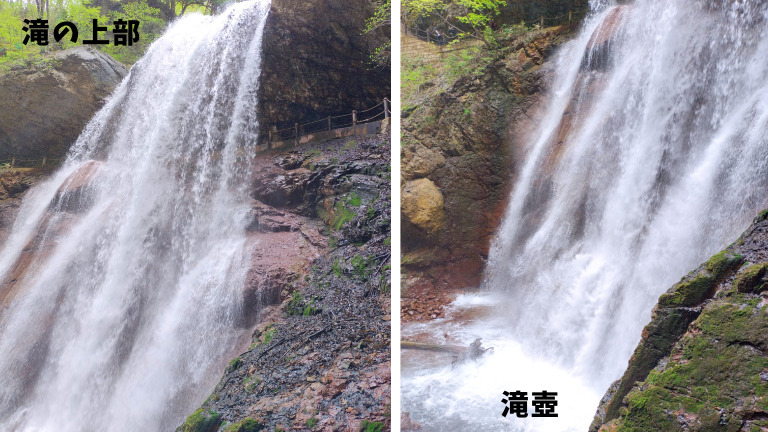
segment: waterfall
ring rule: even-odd
[[[250,248],[259,246],[246,240],[245,229],[249,205],[247,190],[252,179],[249,164],[257,134],[256,110],[262,34],[269,8],[268,0],[237,3],[215,18],[194,14],[176,21],[133,68],[103,108],[93,117],[54,176],[28,193],[0,257],[0,413],[0,429],[19,431],[149,431],[172,430],[200,405],[220,377],[224,366],[249,337],[243,306],[243,292]]]
[[[457,323],[429,324],[408,331],[438,334],[455,332],[465,344],[481,336],[485,345],[496,346],[495,354],[481,361],[451,370],[444,363],[422,369],[404,364],[403,408],[434,430],[586,430],[605,389],[623,373],[659,296],[688,272],[735,240],[759,211],[768,205],[768,3],[754,0],[639,0],[621,5],[594,0],[593,11],[576,38],[561,49],[556,56],[557,73],[539,129],[527,144],[505,216],[492,244],[483,284],[484,294],[460,296],[451,310],[474,318]],[[558,391],[558,419],[502,418],[504,391]]]

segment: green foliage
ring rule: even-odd
[[[205,410],[201,408],[196,411],[186,419],[185,423],[181,427],[181,432],[213,432],[217,431],[222,422],[220,415],[216,411]]]
[[[379,422],[373,422],[366,420],[364,420],[361,426],[360,431],[361,432],[381,432],[385,429],[383,423]]]
[[[426,83],[434,81],[438,76],[438,72],[435,67],[430,64],[423,61],[423,59],[403,57],[401,64],[401,90],[403,95],[406,95],[418,93]]]
[[[314,305],[315,298],[305,302],[305,300],[300,292],[294,291],[292,295],[291,299],[286,307],[286,311],[288,315],[294,315],[309,316],[317,314],[319,311]]]
[[[387,277],[386,272],[391,270],[391,264],[387,264],[382,268],[382,272],[379,277],[378,283],[380,292],[384,294],[388,293],[390,287],[387,281]]]
[[[443,0],[403,0],[401,6],[403,14],[409,19],[413,19],[421,17],[425,17],[443,10],[448,6],[448,3]]]
[[[270,325],[265,328],[264,335],[264,344],[268,344],[274,337],[277,333],[277,328],[271,325]]]
[[[135,63],[146,51],[149,46],[165,31],[168,22],[184,13],[194,11],[205,13],[217,12],[224,0],[46,0],[47,10],[41,14],[37,9],[34,2],[0,1],[0,72],[15,66],[27,67],[38,64],[45,64],[45,54],[81,45],[83,40],[93,38],[93,19],[97,19],[100,26],[106,26],[108,31],[99,33],[99,38],[111,40],[109,45],[90,45],[110,55],[120,62],[129,65]],[[22,30],[24,18],[30,19],[41,18],[49,20],[49,45],[44,47],[29,42],[26,46],[22,43],[27,33]],[[115,46],[112,30],[114,21],[119,19],[140,21],[139,32],[140,39],[131,46]],[[77,27],[79,35],[77,42],[71,42],[69,35],[57,43],[53,38],[53,27],[63,21],[73,22]]]
[[[336,203],[333,214],[330,221],[331,227],[336,230],[339,230],[345,224],[353,219],[355,214],[349,206],[358,207],[362,202],[360,197],[353,193],[349,196],[347,196],[344,200],[340,200]]]
[[[337,277],[341,277],[342,271],[339,261],[338,260],[335,260],[332,266],[332,271]]]
[[[450,55],[445,57],[445,64],[447,67],[447,75],[452,81],[464,76],[479,75],[484,74],[487,67],[493,59],[493,57],[481,56],[483,52],[477,47],[460,50],[455,52]]]
[[[406,23],[413,22],[420,17],[437,16],[443,22],[448,22],[459,31],[458,38],[469,37],[483,41],[487,47],[493,47],[497,45],[489,23],[500,13],[501,8],[506,7],[506,0],[402,0],[402,11]]]
[[[317,425],[319,421],[317,418],[313,417],[312,417],[308,419],[305,424],[307,428],[312,429]]]
[[[376,7],[374,14],[366,20],[366,25],[363,32],[364,35],[371,35],[381,29],[384,32],[388,33],[391,25],[391,0],[375,0],[374,4]],[[382,43],[377,45],[370,56],[371,63],[377,66],[384,67],[388,67],[391,61],[391,43],[386,35],[383,38],[387,40]]]
[[[350,205],[356,207],[360,206],[362,202],[362,198],[360,196],[353,192],[354,193],[351,193],[348,199],[349,206]]]
[[[488,26],[492,18],[499,14],[500,8],[506,6],[506,0],[455,0],[455,3],[466,8],[466,13],[455,17],[460,22],[468,25],[477,31],[484,31],[490,28]]]
[[[304,300],[302,294],[298,291],[293,291],[291,298],[286,308],[287,315],[299,315],[302,313],[304,305]]]
[[[140,36],[140,41],[132,46],[116,46],[112,44],[102,46],[101,49],[112,56],[119,61],[125,64],[133,64],[142,56],[151,43],[161,36],[166,26],[165,22],[160,18],[160,10],[150,6],[146,3],[138,1],[123,4],[123,12],[117,11],[109,14],[109,19],[110,23],[118,19],[129,20],[137,20],[141,23],[139,28]],[[109,31],[107,36],[112,37]]]
[[[360,255],[354,255],[350,261],[353,267],[354,274],[358,275],[361,279],[365,279],[370,273],[369,265],[372,261],[370,257],[364,257]]]

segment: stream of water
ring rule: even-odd
[[[268,0],[239,2],[214,18],[193,14],[177,21],[154,43],[87,126],[59,170],[47,181],[35,187],[25,198],[12,234],[0,253],[0,282],[14,290],[0,310],[0,430],[73,432],[94,431],[171,431],[199,406],[221,376],[224,366],[248,335],[241,304],[249,254],[244,229],[249,208],[246,190],[251,179],[248,161],[257,136],[256,113],[262,34],[269,8]]]
[[[461,295],[449,309],[448,318],[404,328],[404,335],[441,342],[447,337],[466,346],[478,336],[496,352],[480,360],[451,367],[450,357],[404,352],[403,409],[428,430],[586,431],[605,389],[622,374],[659,296],[688,272],[736,239],[768,202],[768,3],[754,0],[639,0],[620,6],[602,1],[592,3],[593,11],[576,38],[561,48],[555,58],[557,73],[538,132],[528,142],[502,225],[493,242],[480,293]],[[557,392],[559,418],[502,417],[504,391]]]

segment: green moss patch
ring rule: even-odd
[[[264,426],[253,418],[247,418],[240,421],[226,426],[223,432],[257,432],[263,430]]]
[[[662,295],[659,300],[659,307],[689,307],[694,306],[702,302],[710,291],[713,290],[718,281],[743,261],[742,255],[734,254],[728,251],[723,251],[711,257],[705,265],[705,269],[694,276],[683,280],[675,286],[673,290]]]
[[[222,422],[220,415],[214,411],[205,410],[201,408],[196,411],[191,415],[187,419],[181,428],[181,432],[216,432],[221,424]]]
[[[748,266],[742,273],[737,276],[734,282],[734,286],[738,292],[745,293],[758,293],[763,291],[767,288],[763,279],[766,273],[766,269],[768,269],[768,263],[761,264]]]
[[[381,432],[385,429],[383,423],[379,422],[373,422],[366,420],[364,420],[361,426],[360,431],[361,432]]]

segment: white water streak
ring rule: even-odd
[[[248,210],[249,150],[257,139],[256,96],[261,66],[261,38],[270,3],[265,0],[238,3],[216,18],[193,14],[174,23],[163,37],[156,41],[82,133],[61,169],[52,178],[29,193],[0,259],[0,280],[5,280],[24,254],[23,250],[33,244],[33,260],[17,282],[20,291],[0,317],[0,429],[26,431],[146,431],[171,430],[199,405],[221,375],[222,368],[246,334],[242,297],[249,254],[244,231]],[[73,204],[74,194],[60,193],[91,160],[99,161],[91,179]]]

